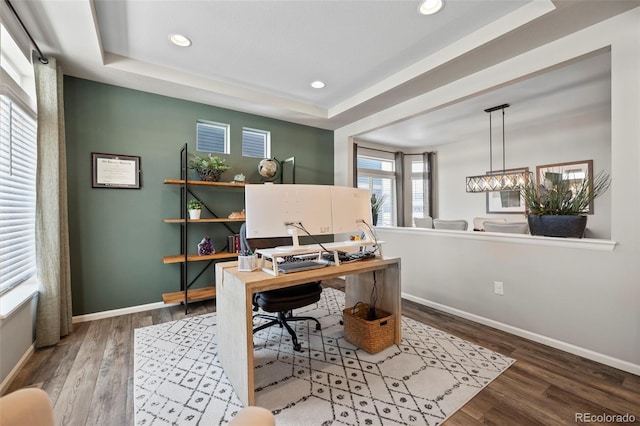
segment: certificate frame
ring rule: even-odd
[[[140,189],[141,156],[101,153],[91,152],[92,178],[92,187],[97,188],[120,189]]]

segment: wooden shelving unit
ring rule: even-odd
[[[214,260],[233,259],[238,257],[238,253],[221,252],[210,255],[187,254],[187,261],[190,262],[205,261]],[[163,264],[171,264],[180,263],[184,262],[185,258],[186,257],[182,254],[176,255],[163,256]]]
[[[245,183],[223,182],[213,182],[187,179],[188,173],[188,160],[187,143],[180,149],[180,179],[165,179],[164,184],[180,186],[180,218],[170,218],[164,219],[164,223],[180,225],[180,254],[163,256],[162,260],[164,264],[180,264],[180,291],[162,294],[164,303],[185,303],[185,313],[188,313],[188,302],[215,298],[216,294],[215,286],[209,286],[191,289],[191,285],[198,279],[207,268],[216,262],[235,259],[239,255],[226,251],[217,252],[211,255],[202,255],[186,253],[189,246],[188,235],[189,226],[201,224],[223,224],[230,232],[234,231],[226,224],[233,223],[243,223],[245,219],[232,219],[225,217],[217,217],[209,207],[205,207],[214,217],[193,220],[188,218],[187,200],[189,196],[199,200],[198,196],[190,191],[190,187],[231,188],[244,189]],[[196,262],[207,262],[190,282],[189,264]]]
[[[221,223],[240,222],[244,222],[246,219],[240,219],[218,218],[206,218],[202,219],[196,219],[198,220],[191,219],[187,219],[187,223]],[[176,218],[171,219],[164,219],[164,223],[183,223],[186,219]]]
[[[216,289],[214,285],[209,287],[204,287],[191,290],[187,290],[187,302],[192,302],[210,299],[216,297]],[[178,292],[166,293],[162,295],[164,304],[184,303],[185,298],[183,291],[176,291]]]
[[[226,182],[214,182],[194,180],[187,180],[187,185],[202,186],[208,186],[231,187],[244,187],[245,185],[244,183]],[[165,179],[163,183],[167,184],[184,185],[185,183],[184,179]]]

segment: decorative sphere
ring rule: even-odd
[[[271,179],[275,178],[278,172],[278,164],[276,160],[270,159],[264,159],[259,162],[258,169],[259,174],[263,177],[267,179]]]

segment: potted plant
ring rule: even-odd
[[[378,215],[386,199],[386,194],[378,195],[375,193],[371,193],[371,203],[372,215],[373,225],[375,226],[377,225]]]
[[[189,167],[196,170],[201,180],[218,182],[223,172],[231,168],[231,166],[227,165],[225,160],[217,156],[213,156],[210,152],[209,156],[202,157],[194,153],[194,158],[189,161]]]
[[[610,175],[602,171],[593,177],[593,182],[587,176],[577,184],[557,174],[551,178],[545,177],[544,182],[537,186],[530,180],[521,190],[521,194],[528,208],[528,221],[531,234],[545,236],[582,238],[586,227],[587,217],[584,213],[592,202],[609,188],[611,181]]]
[[[200,218],[202,208],[204,208],[204,204],[198,200],[192,199],[187,204],[187,208],[189,212],[189,218],[193,220],[201,219]]]

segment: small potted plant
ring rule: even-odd
[[[219,181],[223,172],[231,168],[231,166],[227,165],[225,160],[217,156],[215,156],[210,153],[208,156],[203,157],[194,154],[194,158],[189,161],[189,167],[196,170],[201,180],[206,181],[211,181],[215,182]]]
[[[386,194],[378,195],[375,193],[371,193],[371,203],[372,215],[373,225],[375,226],[377,225],[378,215],[386,199]]]
[[[187,207],[187,208],[189,212],[189,218],[193,220],[201,219],[200,218],[202,208],[204,208],[204,204],[197,200],[193,199],[188,202]]]
[[[587,176],[577,184],[559,176],[553,176],[553,178],[545,178],[543,184],[535,185],[531,180],[521,190],[521,194],[528,208],[528,221],[531,234],[536,235],[562,237],[582,238],[586,227],[587,217],[584,213],[592,202],[598,197],[607,191],[611,182],[610,174],[601,171],[593,177],[593,182]]]

